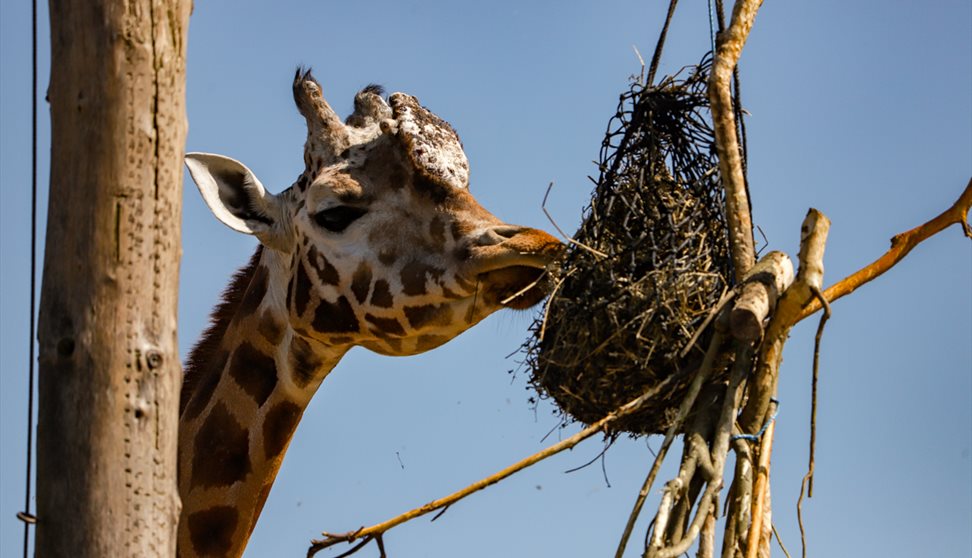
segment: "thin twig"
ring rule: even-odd
[[[430,521],[431,522],[433,522],[440,518],[443,515],[449,510],[450,506],[446,505],[448,506],[443,507],[435,516],[434,515]]]
[[[533,281],[518,291],[504,299],[500,301],[500,305],[505,305],[514,299],[534,288],[536,286],[547,276],[548,272],[545,268],[538,277]]]
[[[972,178],[963,192],[953,205],[931,220],[906,232],[898,234],[891,239],[891,248],[875,261],[849,276],[841,280],[824,291],[824,297],[831,303],[849,294],[861,286],[875,279],[890,269],[906,256],[912,249],[925,240],[954,224],[960,224],[966,237],[972,238],[972,227],[967,220],[972,203]],[[802,320],[820,309],[822,305],[815,299],[803,308],[797,320]]]
[[[546,327],[549,315],[550,309],[555,298],[556,294],[564,282],[577,268],[573,268],[564,276],[559,279],[548,296],[545,304],[543,318],[539,332],[537,336],[538,342],[543,341]]]
[[[715,317],[736,294],[734,290],[729,290],[725,288],[719,300],[702,323],[695,331],[692,336],[680,352],[678,356],[679,360],[683,359],[695,344],[703,332]]]
[[[802,501],[804,496],[804,492],[809,478],[813,473],[812,469],[813,465],[811,463],[811,470],[802,479],[800,493],[797,502],[797,513],[798,521],[801,537],[802,557],[807,558],[807,551],[805,531],[802,514]]]
[[[612,437],[608,443],[604,447],[596,456],[580,466],[574,467],[564,471],[564,474],[569,474],[583,469],[589,466],[599,459],[601,459],[606,453],[613,445],[617,438]]]
[[[780,547],[784,554],[788,558],[792,558],[790,554],[785,546],[779,533],[774,523],[771,524],[773,533]]]
[[[584,244],[568,236],[559,226],[546,208],[547,199],[554,185],[554,182],[550,182],[544,196],[541,207],[544,213],[552,225],[566,241],[579,247],[584,249],[601,258],[607,258],[608,255]]]
[[[309,558],[321,550],[342,542],[352,542],[360,538],[374,538],[401,524],[444,507],[449,506],[473,493],[488,487],[542,460],[574,446],[593,435],[604,431],[613,423],[640,410],[643,405],[665,389],[675,376],[673,375],[647,390],[642,394],[581,431],[526,458],[443,498],[438,499],[377,524],[341,534],[322,533],[323,539],[312,541],[307,553]]]
[[[677,0],[670,0],[666,18],[658,38],[651,62],[648,75],[646,81],[646,85],[651,86],[658,67],[669,27],[677,4]]]
[[[818,383],[819,371],[819,361],[821,340],[825,325],[831,314],[831,309],[829,303],[817,287],[813,287],[812,291],[815,297],[820,301],[824,308],[824,312],[820,319],[815,337],[812,377],[811,418],[810,433],[810,441],[808,471],[808,498],[812,498],[813,492],[813,477],[815,453],[816,427]]]

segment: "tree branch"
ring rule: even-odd
[[[793,280],[793,267],[788,255],[778,251],[772,251],[765,256],[750,269],[741,287],[741,292],[730,314],[730,330],[735,338],[748,342],[753,342],[763,336],[763,323],[773,310],[779,297]]]
[[[353,542],[361,538],[367,542],[371,540],[381,541],[381,535],[396,526],[439,509],[447,507],[471,494],[496,483],[548,457],[575,446],[582,441],[599,432],[603,432],[612,423],[639,410],[645,402],[651,399],[667,387],[671,380],[677,376],[673,375],[583,430],[522,460],[445,497],[441,498],[377,524],[348,532],[335,534],[323,532],[323,539],[312,540],[307,552],[308,558],[313,556],[318,552],[341,542]],[[356,552],[363,544],[351,549]]]
[[[820,287],[823,275],[823,255],[830,224],[829,218],[812,208],[808,213],[801,228],[801,244],[799,256],[799,269],[795,280],[779,300],[776,310],[767,328],[765,338],[760,347],[760,358],[754,377],[751,381],[749,399],[740,420],[742,431],[753,432],[759,429],[765,421],[770,399],[775,391],[784,344],[801,311],[814,296],[812,291],[813,287]]]
[[[709,86],[710,108],[722,181],[726,191],[727,217],[729,226],[731,251],[737,282],[741,282],[755,261],[752,222],[732,99],[731,90],[733,71],[736,66],[762,0],[739,0],[735,3],[729,28],[719,34],[719,42],[713,63]]]
[[[756,558],[763,532],[764,509],[769,481],[770,463],[775,427],[775,420],[768,425],[762,438],[759,451],[759,461],[755,485],[750,527],[747,542],[746,558]]]
[[[683,421],[691,409],[703,385],[711,374],[715,361],[718,357],[723,338],[722,334],[717,330],[711,341],[701,366],[680,406],[675,420],[670,426],[639,493],[632,511],[629,516],[616,552],[616,558],[622,557],[638,516],[670,446]]]
[[[891,238],[891,248],[875,261],[825,290],[823,295],[830,303],[849,294],[861,286],[880,276],[900,261],[917,245],[953,224],[961,224],[966,236],[972,239],[972,226],[969,225],[968,216],[972,202],[972,178],[957,201],[949,208],[928,222]],[[797,319],[798,322],[822,308],[820,302],[815,299],[803,308]]]

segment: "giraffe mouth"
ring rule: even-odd
[[[487,301],[496,306],[517,309],[526,309],[540,302],[552,289],[551,275],[548,271],[563,254],[564,246],[552,236],[540,230],[517,227],[499,227],[492,230],[497,234],[485,239],[488,244],[474,247],[471,251],[468,270],[477,278]]]
[[[521,265],[515,265],[485,272],[478,276],[486,299],[497,305],[514,309],[527,309],[539,303],[551,290],[551,282],[546,268]]]

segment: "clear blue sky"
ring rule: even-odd
[[[497,2],[198,2],[190,24],[188,71],[189,150],[215,151],[243,160],[274,192],[287,188],[301,170],[302,122],[293,106],[289,84],[296,64],[312,65],[334,107],[346,114],[355,91],[371,81],[415,95],[459,130],[472,164],[472,190],[484,205],[510,222],[549,228],[539,206],[547,183],[557,182],[550,208],[563,229],[574,230],[589,191],[600,140],[627,77],[639,69],[632,45],[650,57],[665,1]],[[828,285],[882,254],[891,236],[929,219],[954,201],[972,173],[972,7],[967,0],[927,2],[765,2],[742,60],[744,102],[747,107],[754,216],[773,248],[795,254],[801,221],[808,207],[817,207],[833,220],[826,258]],[[969,556],[972,551],[972,245],[956,227],[923,244],[889,274],[836,304],[823,344],[815,498],[803,506],[814,556]],[[439,350],[418,357],[391,359],[356,350],[329,376],[304,418],[251,543],[248,557],[300,555],[319,530],[341,531],[370,524],[452,491],[543,447],[540,439],[557,423],[548,406],[530,409],[525,374],[509,375],[532,314],[501,312]],[[450,508],[435,524],[423,519],[395,529],[385,538],[391,555],[412,557],[601,556],[611,555],[651,458],[645,440],[620,440],[606,455],[607,486],[598,465],[566,475],[601,451],[593,440]],[[0,557],[19,553],[21,528],[14,515],[22,506],[27,348],[29,165],[29,2],[0,3],[0,201]],[[244,263],[256,244],[212,219],[187,177],[185,196],[179,345],[188,351],[231,272]],[[806,467],[813,319],[796,328],[785,352],[773,470],[774,521],[792,553],[800,548],[794,504]],[[698,61],[709,45],[705,1],[679,4],[661,72]],[[49,120],[41,104],[41,203],[47,203]],[[46,6],[41,2],[40,96],[49,78]],[[655,493],[637,530],[642,534],[658,498]]]

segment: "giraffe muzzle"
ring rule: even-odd
[[[550,271],[564,251],[564,245],[545,232],[531,228],[503,225],[489,229],[480,235],[476,246],[471,247],[466,269],[468,275],[477,277],[488,300],[496,305],[519,309],[524,309],[534,305],[544,298],[551,288]]]

